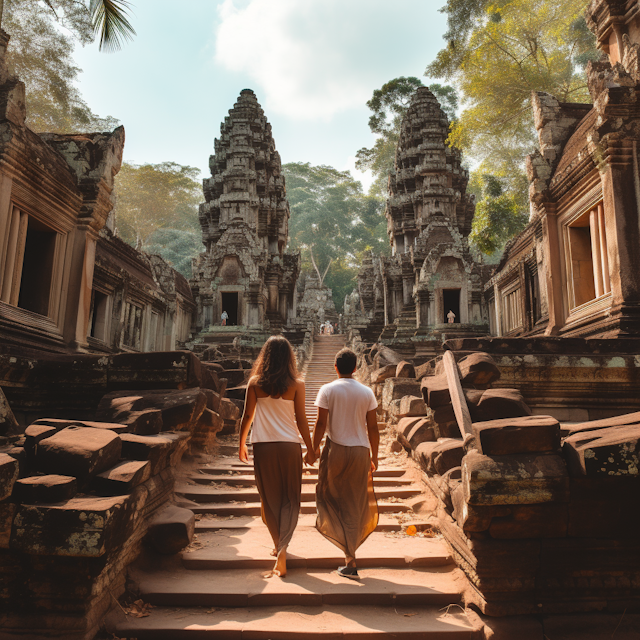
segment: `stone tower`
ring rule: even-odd
[[[281,161],[273,140],[271,128],[253,91],[245,88],[221,125],[221,138],[215,140],[215,153],[210,158],[211,178],[203,180],[205,203],[201,205],[199,217],[206,252],[194,262],[191,285],[198,305],[197,329],[202,330],[219,324],[223,310],[229,315],[228,325],[264,329],[280,327],[295,315],[295,287],[300,268],[300,256],[284,253],[288,238],[289,207],[285,192],[285,179],[281,172]]]
[[[392,251],[392,258],[375,260],[359,279],[362,299],[370,318],[374,319],[384,314],[384,324],[396,326],[385,331],[385,337],[405,338],[429,334],[434,329],[447,329],[448,334],[478,331],[488,321],[482,294],[482,286],[488,270],[473,259],[468,242],[475,206],[473,196],[467,194],[468,172],[462,165],[461,153],[447,145],[449,122],[438,101],[427,87],[421,87],[414,94],[402,123],[393,172],[389,175],[389,190],[385,212]],[[377,280],[384,286],[378,297],[369,285]],[[454,327],[449,324],[447,316],[452,311],[455,316]]]

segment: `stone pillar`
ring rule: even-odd
[[[608,148],[609,154],[605,165],[600,167],[603,190],[603,197],[606,243],[613,307],[618,307],[630,303],[635,306],[640,302],[640,243],[638,221],[639,209],[634,188],[633,161],[631,150],[626,148],[632,141],[626,140],[614,149]]]
[[[408,306],[412,304],[413,298],[413,283],[414,285],[413,275],[408,276],[404,276],[402,280],[402,287],[403,289],[402,294],[402,299],[403,305]]]
[[[87,344],[86,340],[90,311],[93,274],[95,258],[96,242],[94,231],[86,227],[78,227],[70,233],[70,242],[68,246],[70,250],[69,260],[71,265],[67,293],[65,319],[63,333],[65,341],[71,346],[78,348],[84,348]]]
[[[543,236],[544,250],[542,254],[546,256],[547,266],[545,270],[549,320],[545,335],[556,335],[565,323],[565,316],[563,295],[566,285],[563,279],[562,261],[560,239],[560,234],[553,204],[547,204],[545,208],[547,213],[543,222]],[[495,302],[498,303],[498,297]]]

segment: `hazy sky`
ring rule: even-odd
[[[125,161],[136,163],[171,161],[198,167],[209,176],[208,161],[222,121],[244,87],[253,89],[273,128],[274,138],[283,163],[297,161],[331,165],[339,169],[353,168],[356,150],[374,143],[367,124],[370,113],[365,103],[383,83],[397,76],[422,76],[426,66],[444,44],[445,18],[438,10],[445,0],[178,0],[133,0],[132,22],[138,35],[117,54],[99,53],[96,44],[77,49],[75,58],[81,70],[80,91],[95,113],[117,117],[126,127]]]

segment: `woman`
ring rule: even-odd
[[[305,384],[298,376],[295,355],[289,341],[280,336],[271,336],[264,345],[254,365],[247,389],[244,414],[242,419],[239,444],[239,459],[245,463],[249,462],[246,438],[253,422],[252,439],[256,482],[262,505],[262,518],[268,528],[274,543],[275,567],[267,576],[275,575],[284,577],[286,573],[286,551],[297,523],[300,508],[302,473],[302,461],[301,438],[305,444],[309,453],[313,450],[305,410]],[[308,460],[315,461],[313,453]]]

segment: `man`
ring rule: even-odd
[[[225,309],[222,313],[221,316],[221,326],[226,326],[227,320],[229,316],[228,315]]]
[[[448,323],[454,323],[455,321],[456,315],[453,311],[451,309],[447,315]]]
[[[313,435],[313,454],[308,456],[308,462],[313,463],[315,457],[320,457],[316,498],[318,512],[316,526],[323,535],[342,550],[345,555],[346,565],[338,568],[338,573],[343,577],[359,580],[356,561],[356,550],[375,529],[378,523],[378,508],[373,486],[373,474],[378,464],[379,433],[376,414],[377,404],[373,391],[353,378],[357,360],[355,353],[346,347],[336,355],[335,364],[338,379],[321,387],[314,405],[318,406],[318,416]],[[327,436],[326,443],[320,456],[320,445],[326,430]]]

